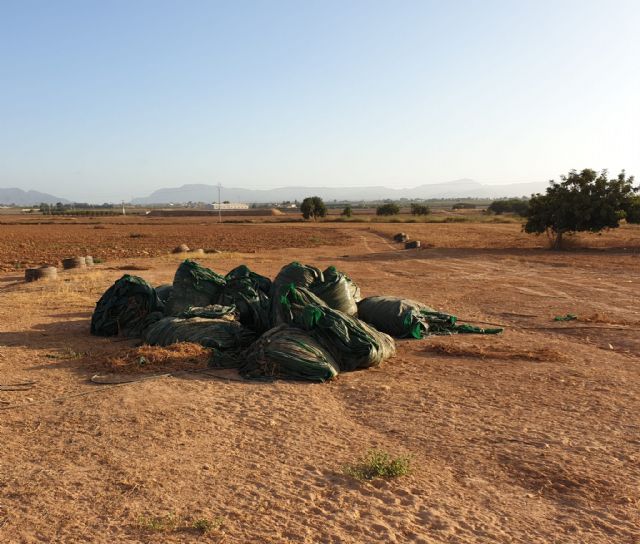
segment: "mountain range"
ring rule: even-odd
[[[301,200],[309,196],[318,196],[327,201],[367,201],[404,198],[411,199],[456,198],[492,198],[529,196],[533,193],[544,191],[547,182],[536,182],[500,185],[485,185],[470,179],[462,179],[444,183],[428,184],[406,189],[395,189],[382,186],[347,187],[312,187],[292,186],[273,189],[259,190],[221,187],[221,200],[244,203],[275,203],[285,201]],[[180,187],[159,189],[146,197],[132,199],[132,204],[144,205],[195,202],[216,202],[218,198],[218,185],[188,184]]]
[[[500,185],[482,184],[471,179],[460,179],[455,181],[433,184],[425,184],[412,188],[398,189],[382,186],[318,187],[291,186],[272,189],[252,189],[221,187],[221,200],[244,203],[276,203],[287,201],[301,200],[309,196],[318,196],[327,201],[377,201],[387,199],[398,200],[402,198],[414,199],[461,198],[493,198],[529,196],[533,193],[544,192],[547,182],[536,182]],[[218,198],[218,185],[188,184],[180,187],[158,189],[146,197],[134,198],[130,203],[139,205],[162,204],[176,204],[190,202],[216,202]],[[16,188],[0,188],[0,204],[24,206],[36,205],[42,203],[54,204],[58,202],[71,203],[68,199],[33,190],[26,191]]]
[[[23,206],[30,206],[37,205],[41,203],[54,204],[58,202],[65,203],[69,203],[70,201],[50,194],[32,190],[27,191],[17,188],[0,188],[0,204]]]

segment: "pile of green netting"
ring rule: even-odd
[[[237,368],[242,376],[256,380],[293,379],[321,382],[332,379],[342,372],[373,367],[394,356],[396,352],[394,338],[421,338],[434,334],[496,334],[503,329],[485,329],[458,323],[455,316],[437,311],[419,302],[407,299],[378,296],[361,299],[359,287],[349,277],[332,266],[323,271],[315,267],[294,262],[284,266],[273,281],[241,264],[223,276],[191,260],[186,260],[178,267],[173,282],[155,288],[139,277],[126,275],[115,282],[98,301],[91,320],[91,334],[103,336],[121,335],[140,338],[147,344],[164,346],[179,342],[196,342],[212,350],[211,367]]]

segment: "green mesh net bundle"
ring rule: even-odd
[[[241,375],[249,379],[270,380],[279,378],[323,382],[335,378],[339,371],[338,365],[328,350],[324,348],[307,332],[288,325],[280,325],[265,333],[242,354],[238,368]]]
[[[163,311],[164,307],[163,303],[157,295],[155,289],[142,278],[126,274],[114,283],[100,298],[92,315],[90,329],[91,334],[102,336],[113,336],[117,335],[132,336],[139,336],[146,325],[150,315]]]
[[[373,326],[377,329],[398,338],[414,338],[419,339],[429,335],[468,334],[496,334],[502,332],[503,328],[495,328],[485,329],[466,324],[459,324],[455,315],[439,312],[420,302],[414,300],[395,297],[375,296],[365,298],[358,303],[358,317]]]
[[[188,258],[178,268],[174,277],[172,290],[166,305],[165,311],[166,315],[176,316],[191,307],[202,307],[216,303],[220,292],[227,282],[224,277]]]
[[[234,320],[226,319],[189,318],[165,317],[145,329],[142,338],[146,344],[164,346],[180,342],[191,342],[200,344],[205,347],[218,349],[223,351],[241,349],[251,344],[256,338],[255,333]]]

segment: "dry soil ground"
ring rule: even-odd
[[[335,264],[360,282],[364,296],[382,293],[412,297],[470,319],[506,324],[503,336],[460,336],[398,341],[398,355],[377,369],[344,374],[329,384],[243,382],[229,370],[215,375],[181,374],[120,386],[94,385],[87,380],[110,357],[134,343],[90,337],[87,324],[97,297],[123,272],[117,267],[133,263],[149,269],[137,273],[155,283],[170,281],[180,256],[109,261],[92,272],[62,273],[58,282],[23,284],[15,271],[0,276],[0,384],[36,382],[28,391],[0,391],[0,542],[346,542],[411,542],[632,543],[640,541],[640,295],[640,229],[626,228],[585,242],[614,249],[582,249],[558,254],[534,247],[543,242],[520,234],[516,225],[405,225],[404,231],[437,247],[406,252],[388,240],[398,225],[319,225],[303,235],[299,225],[263,226],[258,234],[242,225],[228,226],[230,237],[253,237],[255,253],[207,254],[201,262],[222,273],[242,262],[273,277],[282,265],[295,259],[321,266]],[[342,469],[372,447],[411,456],[412,474],[396,480],[360,483],[344,475]],[[289,237],[304,245],[304,235],[333,244],[293,249],[269,249],[259,241]],[[204,536],[191,527],[197,519],[210,519],[215,527]],[[581,317],[577,322],[557,323],[552,317],[571,312]],[[189,244],[189,232],[175,226],[176,235]]]

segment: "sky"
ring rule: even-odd
[[[262,189],[289,185],[409,187],[464,178],[492,184],[546,181],[574,169],[592,168],[640,174],[640,0],[570,0],[334,1],[58,0],[0,0],[0,186],[39,190],[78,201],[105,202],[144,196],[159,188],[195,183]]]

